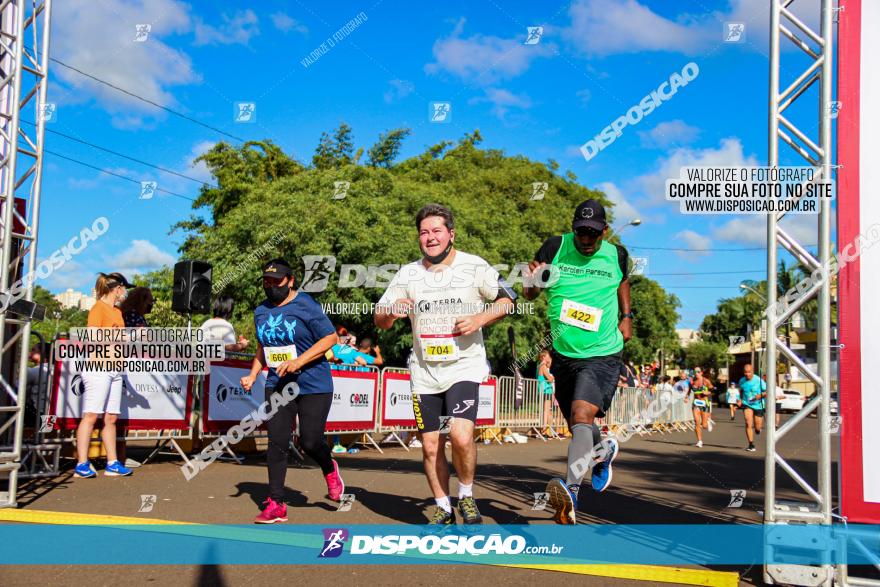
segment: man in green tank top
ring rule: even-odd
[[[548,317],[554,338],[552,345],[552,372],[556,381],[556,398],[573,435],[569,448],[566,479],[552,479],[547,487],[551,504],[556,510],[555,521],[562,524],[576,524],[577,499],[579,488],[586,473],[592,469],[591,484],[596,491],[604,491],[611,483],[611,464],[618,451],[618,442],[612,437],[603,442],[595,418],[604,416],[614,396],[620,371],[620,358],[625,341],[631,337],[632,319],[627,271],[628,255],[624,248],[604,241],[608,231],[605,209],[597,200],[587,200],[576,207],[571,232],[545,240],[528,267],[531,280],[524,288],[525,298],[534,299],[544,290],[548,299]]]

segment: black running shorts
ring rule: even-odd
[[[582,400],[598,407],[598,417],[603,417],[610,406],[615,394],[620,373],[621,361],[620,352],[613,355],[585,358],[569,358],[553,350],[551,371],[555,378],[556,386],[556,399],[566,419],[570,420],[572,401]]]
[[[440,430],[443,423],[447,417],[462,418],[475,423],[478,405],[479,382],[458,382],[444,392],[436,394],[425,394],[413,393],[413,410],[419,432],[436,432]]]

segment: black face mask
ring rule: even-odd
[[[285,286],[267,287],[263,288],[267,299],[273,304],[277,305],[286,299],[291,290],[290,285],[283,285]]]
[[[451,251],[453,247],[453,243],[454,242],[450,241],[446,248],[439,254],[433,257],[426,255],[425,254],[425,258],[432,264],[437,264],[442,263]]]

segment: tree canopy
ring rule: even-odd
[[[479,148],[482,137],[477,129],[454,144],[445,140],[406,160],[395,161],[409,129],[396,129],[383,134],[368,151],[367,160],[361,164],[351,128],[344,124],[331,133],[324,133],[308,168],[289,157],[270,141],[250,142],[236,148],[220,142],[202,157],[218,181],[216,186],[205,186],[193,207],[211,218],[209,222],[197,216],[174,226],[186,236],[180,250],[183,258],[205,260],[213,264],[213,281],[228,280],[223,292],[236,299],[234,324],[253,341],[251,309],[264,299],[258,278],[260,262],[281,255],[296,266],[304,255],[334,256],[337,266],[326,290],[312,295],[321,303],[376,303],[385,287],[338,288],[340,266],[345,263],[372,266],[409,263],[420,256],[414,222],[415,213],[425,204],[435,202],[449,206],[455,214],[456,248],[479,255],[492,264],[528,263],[546,238],[568,231],[575,206],[589,197],[601,201],[613,218],[612,204],[602,192],[580,185],[572,171],[560,176],[557,162],[534,162],[522,156],[506,156],[502,150]],[[633,278],[634,307],[639,315],[635,325],[637,340],[630,343],[633,355],[641,359],[673,344],[678,300],[647,278]],[[546,303],[543,296],[534,302],[534,314],[508,317],[486,332],[487,352],[496,370],[510,359],[505,326],[512,325],[524,349],[547,334]],[[362,337],[370,335],[379,342],[389,363],[402,364],[412,344],[408,325],[398,322],[391,331],[375,334],[371,313],[329,316]],[[160,302],[170,290],[170,273],[166,270],[148,275]],[[545,182],[549,185],[543,200],[531,200],[533,182]],[[349,182],[343,198],[334,200],[337,182]],[[261,258],[240,266],[253,251],[262,251]],[[297,277],[302,280],[302,266],[297,266]]]

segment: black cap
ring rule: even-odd
[[[583,227],[592,228],[598,230],[603,230],[606,226],[606,213],[604,207],[596,200],[591,199],[583,202],[577,206],[572,223],[573,230]]]
[[[293,274],[292,270],[288,263],[281,259],[276,259],[268,262],[263,268],[263,273],[262,277],[278,278],[280,279]]]
[[[127,281],[127,280],[121,273],[117,272],[113,272],[106,275],[107,279],[107,286],[111,289],[120,285],[124,286],[127,289],[134,288],[135,286]]]

